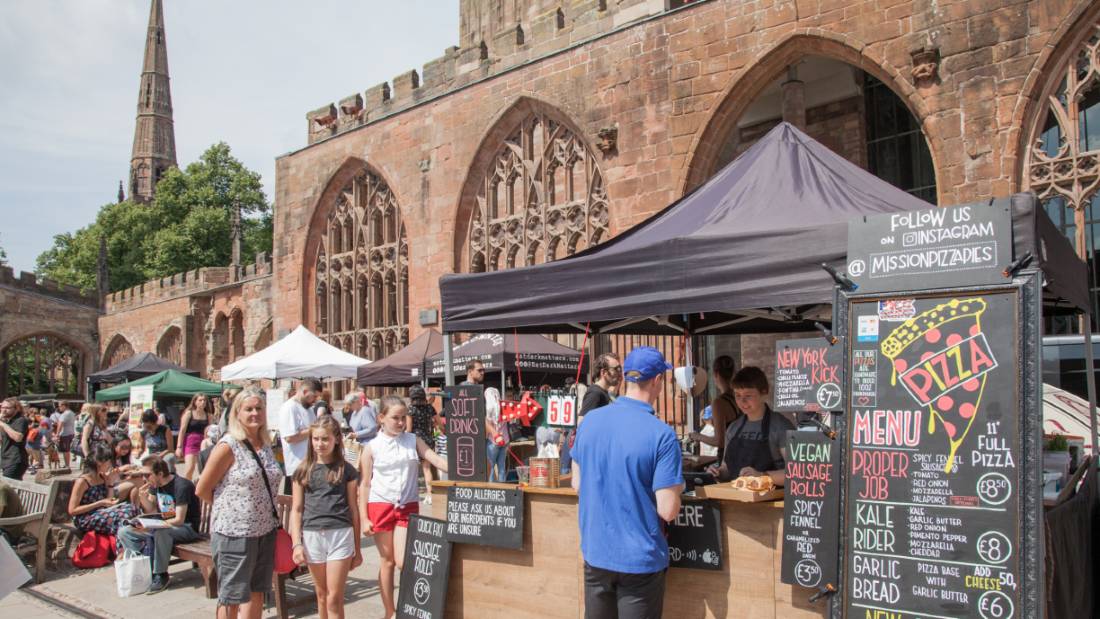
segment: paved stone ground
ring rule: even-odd
[[[79,570],[69,567],[59,570],[49,570],[45,583],[24,587],[37,594],[78,609],[87,615],[111,619],[154,616],[158,619],[173,619],[215,615],[216,601],[205,598],[199,572],[180,562],[169,569],[171,581],[169,589],[153,596],[143,595],[122,599],[116,595],[114,571],[112,566],[91,570]],[[348,616],[363,617],[381,617],[382,606],[377,585],[378,556],[371,541],[366,540],[363,549],[364,563],[349,574],[346,596],[346,611]],[[82,616],[47,604],[24,590],[20,590],[0,601],[0,616],[13,619],[32,619]],[[308,598],[311,602],[290,610],[290,617],[317,617],[312,581],[308,574],[287,583],[287,598]],[[275,617],[273,602],[265,610],[264,617]]]

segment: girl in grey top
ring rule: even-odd
[[[293,475],[293,499],[289,532],[294,542],[294,558],[297,563],[307,563],[314,581],[318,608],[327,609],[327,616],[343,617],[344,591],[349,570],[361,564],[360,535],[357,484],[359,477],[353,465],[344,459],[340,424],[331,416],[326,414],[311,424],[306,458]]]

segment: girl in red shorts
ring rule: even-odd
[[[378,415],[379,434],[364,447],[360,456],[360,517],[365,535],[374,535],[381,562],[379,581],[386,619],[393,616],[395,611],[394,588],[394,568],[401,569],[403,561],[409,515],[418,513],[418,469],[429,464],[447,472],[447,462],[433,451],[413,433],[405,431],[405,422],[408,409],[404,399],[394,396],[383,397]]]

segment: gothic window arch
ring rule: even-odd
[[[475,179],[476,192],[466,240],[468,259],[463,267],[472,272],[489,271],[535,264],[572,254],[584,247],[597,244],[609,236],[609,209],[602,173],[595,157],[584,141],[559,114],[547,107],[528,102],[526,113],[494,148],[495,152]],[[547,246],[565,251],[546,252]]]
[[[215,371],[219,370],[230,361],[230,333],[229,318],[222,312],[218,312],[214,318],[213,325],[210,335],[211,344],[210,349],[212,353],[210,363],[211,369]]]
[[[11,343],[0,352],[0,397],[15,396],[23,394],[60,393],[75,394],[82,392],[83,379],[84,355],[80,348],[65,340],[53,335],[40,333],[22,338]]]
[[[245,353],[243,314],[240,309],[234,309],[230,317],[230,323],[229,358],[231,362],[243,357]]]
[[[1092,331],[1099,331],[1097,312],[1100,308],[1100,153],[1100,23],[1093,23],[1082,41],[1071,49],[1060,68],[1049,73],[1048,94],[1037,123],[1032,127],[1025,155],[1026,159],[1023,186],[1034,192],[1055,224],[1065,234],[1080,256],[1089,266],[1089,284],[1093,318]],[[1047,324],[1049,333],[1066,333],[1080,330],[1077,321],[1069,318],[1056,318]]]
[[[323,226],[318,226],[320,234],[316,263],[316,330],[329,342],[355,354],[367,354],[370,359],[379,358],[369,343],[394,338],[399,341],[407,339],[408,299],[404,290],[407,279],[407,240],[396,197],[382,178],[366,167],[342,187],[331,204]]]
[[[164,332],[156,346],[156,354],[161,357],[181,366],[185,366],[182,353],[182,332],[178,326],[172,326]]]
[[[109,368],[131,357],[135,354],[134,348],[128,340],[120,334],[116,334],[109,341],[104,353],[102,365],[104,369]]]

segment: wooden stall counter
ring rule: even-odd
[[[446,613],[446,618],[550,618],[575,619],[583,617],[583,565],[577,520],[577,495],[570,487],[553,489],[528,487],[524,489],[523,549],[519,550],[459,543],[453,545]],[[667,576],[664,616],[679,619],[711,618],[794,619],[827,616],[827,600],[808,603],[812,591],[780,582],[783,501],[748,503],[710,498],[719,505],[722,521],[722,571],[671,568]],[[515,484],[459,483],[443,481],[432,483],[433,504],[421,506],[426,515],[446,519],[447,491],[450,486],[514,489]],[[684,501],[699,500],[685,495]]]

